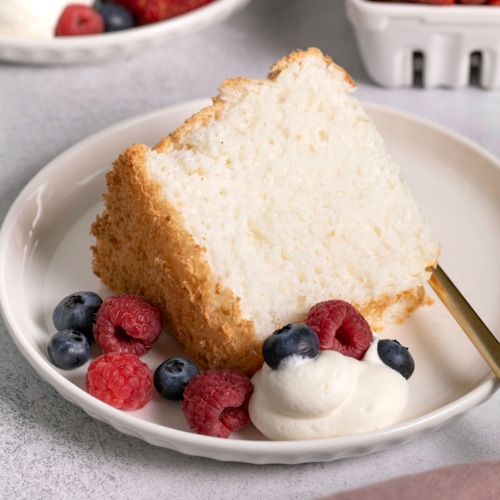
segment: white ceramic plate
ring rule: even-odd
[[[63,396],[97,419],[107,422],[120,431],[151,443],[187,454],[223,460],[253,463],[295,463],[332,460],[366,454],[402,443],[432,431],[489,398],[497,388],[497,382],[469,341],[439,302],[421,309],[402,325],[391,327],[385,334],[399,339],[411,348],[417,367],[410,383],[411,397],[401,424],[385,430],[336,438],[293,442],[268,442],[251,425],[227,439],[195,435],[189,431],[178,404],[154,398],[144,409],[133,412],[117,410],[88,395],[84,389],[85,366],[73,372],[56,369],[47,359],[46,344],[55,330],[51,322],[52,310],[62,297],[79,290],[93,290],[105,297],[110,293],[91,272],[91,260],[89,226],[102,207],[100,198],[105,189],[104,175],[120,152],[136,141],[151,145],[208,102],[204,100],[164,109],[126,121],[101,132],[76,145],[47,165],[23,190],[8,213],[0,233],[0,302],[4,320],[17,346],[36,371]],[[500,163],[469,141],[429,123],[384,107],[366,104],[426,213],[430,218],[442,243],[442,265],[493,331],[500,331]],[[145,359],[153,369],[166,358],[183,350],[165,333]]]
[[[118,32],[90,36],[68,37],[57,37],[49,39],[26,39],[0,36],[0,60],[31,64],[77,64],[101,61],[133,55],[146,49],[163,46],[175,40],[226,20],[231,15],[248,4],[250,0],[214,0],[213,2],[180,16],[165,21]]]

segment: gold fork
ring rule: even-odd
[[[480,318],[439,265],[432,272],[429,282],[434,291],[467,335],[473,344],[488,364],[496,377],[500,378],[500,343]]]

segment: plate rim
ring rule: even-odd
[[[353,435],[313,440],[288,441],[246,440],[222,439],[199,435],[141,419],[130,413],[115,409],[96,399],[77,387],[43,357],[27,339],[16,331],[16,325],[6,307],[6,282],[0,279],[0,312],[7,330],[24,357],[43,380],[51,385],[62,397],[81,408],[95,419],[105,422],[121,432],[137,437],[153,445],[169,448],[182,453],[220,460],[260,464],[291,464],[315,461],[330,461],[370,453],[379,449],[384,449],[433,431],[453,419],[460,416],[490,398],[500,386],[499,381],[491,372],[476,382],[466,394],[428,413],[382,430]],[[199,109],[211,103],[211,99],[203,98],[188,101],[146,112],[126,119],[103,129],[78,142],[57,156],[36,173],[18,194],[8,211],[0,228],[0,269],[4,268],[7,257],[8,238],[14,228],[17,212],[26,202],[28,196],[67,157],[77,154],[92,144],[117,134],[121,131],[153,119],[187,110]],[[467,145],[483,156],[495,167],[500,170],[500,161],[486,150],[467,138],[429,120],[384,105],[362,101],[369,115],[373,110],[410,121],[444,134]],[[356,443],[356,454],[347,452],[352,448],[352,442]],[[160,444],[154,440],[165,433]],[[234,442],[238,442],[238,451],[234,450]],[[165,436],[170,446],[165,446]],[[137,434],[137,427],[141,429],[141,433]],[[214,456],[214,449],[220,456]],[[295,450],[300,447],[300,454]],[[94,166],[92,172],[99,168]]]

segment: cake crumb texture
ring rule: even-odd
[[[386,323],[399,322],[427,300],[423,287],[439,257],[439,245],[393,159],[386,150],[382,137],[358,100],[352,94],[356,86],[349,75],[318,49],[313,48],[286,56],[272,67],[268,79],[226,79],[211,106],[204,108],[152,148],[137,143],[122,153],[107,176],[107,192],[104,196],[105,209],[93,224],[93,271],[115,292],[136,294],[158,306],[163,312],[165,328],[182,342],[188,355],[203,368],[232,368],[249,375],[262,366],[261,345],[265,338],[282,325],[303,320],[309,308],[319,301],[338,298],[351,302],[367,319],[374,331],[382,329]]]

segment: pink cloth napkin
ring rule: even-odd
[[[459,500],[500,500],[500,460],[491,462],[466,463],[401,477],[357,489],[347,491],[323,498],[326,500]]]

